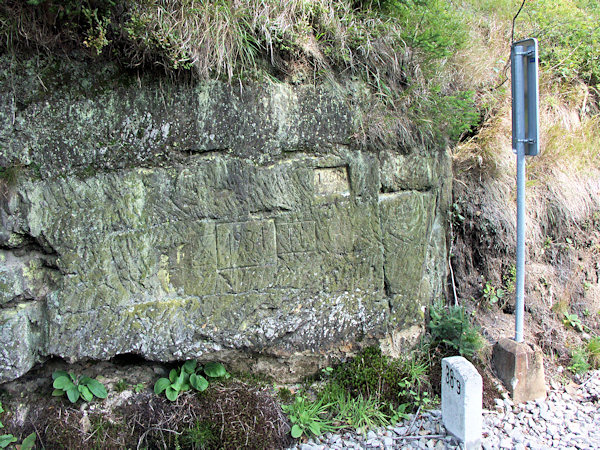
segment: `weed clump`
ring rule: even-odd
[[[292,422],[292,436],[296,438],[321,434],[338,429],[353,429],[365,432],[370,428],[396,423],[422,406],[426,406],[430,401],[428,390],[427,373],[428,365],[422,353],[416,352],[408,359],[396,359],[383,355],[379,347],[367,347],[353,358],[335,367],[323,370],[324,384],[314,392],[302,392],[296,395],[295,399],[283,407]]]
[[[368,347],[350,361],[334,369],[332,378],[341,388],[345,390],[354,398],[364,397],[362,398],[374,397],[385,406],[386,412],[390,412],[394,408],[406,403],[413,405],[416,401],[429,387],[425,377],[427,370],[427,362],[418,356],[414,359],[405,360],[401,359],[394,359],[384,355],[378,347]]]

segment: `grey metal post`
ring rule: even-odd
[[[513,131],[514,135],[513,146],[517,155],[517,237],[516,260],[516,295],[515,318],[515,342],[523,342],[524,291],[525,259],[525,144],[525,130],[524,85],[516,80],[523,80],[523,60],[517,46],[512,48],[512,63],[513,109]]]

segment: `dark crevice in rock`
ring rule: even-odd
[[[205,158],[208,158],[216,155],[221,156],[225,154],[231,153],[231,149],[227,147],[221,148],[213,148],[209,149],[193,148],[178,149],[174,148],[170,150],[186,158],[198,156]]]
[[[382,194],[396,194],[408,192],[417,193],[429,193],[433,192],[433,188],[430,186],[423,186],[413,187],[405,189],[395,189],[389,186],[381,185],[379,193]]]
[[[0,306],[0,310],[14,308],[18,306],[30,303],[34,303],[44,301],[39,298],[31,297],[23,295],[18,295],[9,301],[1,305]]]
[[[142,355],[137,353],[124,353],[115,355],[109,362],[117,366],[122,366],[135,365],[137,366],[146,364],[153,363],[152,361],[146,358]]]
[[[16,256],[20,257],[28,255],[33,255],[37,254],[41,255],[44,261],[49,259],[48,256],[52,256],[57,257],[58,255],[51,245],[41,237],[37,238],[27,234],[14,233],[20,237],[20,242],[16,245],[12,245],[5,243],[0,244],[0,250],[12,251]]]
[[[393,307],[391,299],[393,295],[392,291],[391,293],[391,288],[387,279],[385,275],[385,266],[384,268],[384,290],[385,296],[388,300],[388,306],[391,313],[393,308]]]

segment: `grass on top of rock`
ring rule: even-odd
[[[428,145],[436,148],[450,140],[455,141],[478,124],[479,114],[475,107],[474,96],[461,81],[462,68],[453,62],[456,52],[467,44],[468,36],[461,12],[446,0],[375,0],[371,1],[295,0],[283,2],[276,0],[176,0],[94,0],[78,1],[35,0],[27,1],[8,0],[0,3],[0,46],[10,51],[22,48],[53,52],[78,49],[89,57],[115,60],[127,68],[162,68],[169,74],[187,74],[193,79],[224,79],[230,82],[282,80],[296,84],[337,80],[353,83],[357,78],[368,84],[370,93],[356,93],[363,112],[354,137],[360,143],[373,147],[396,141],[410,147]]]

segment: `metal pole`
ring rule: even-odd
[[[525,180],[526,176],[525,169],[525,134],[524,87],[522,83],[514,81],[523,79],[523,58],[521,52],[517,51],[513,47],[512,63],[514,96],[513,99],[513,112],[516,142],[517,164],[517,238],[516,261],[516,295],[515,318],[515,342],[523,342],[524,291],[525,255]]]
[[[526,176],[524,146],[522,143],[517,150],[517,238],[516,261],[516,295],[515,318],[515,342],[523,342],[524,293],[525,259],[525,182]]]

